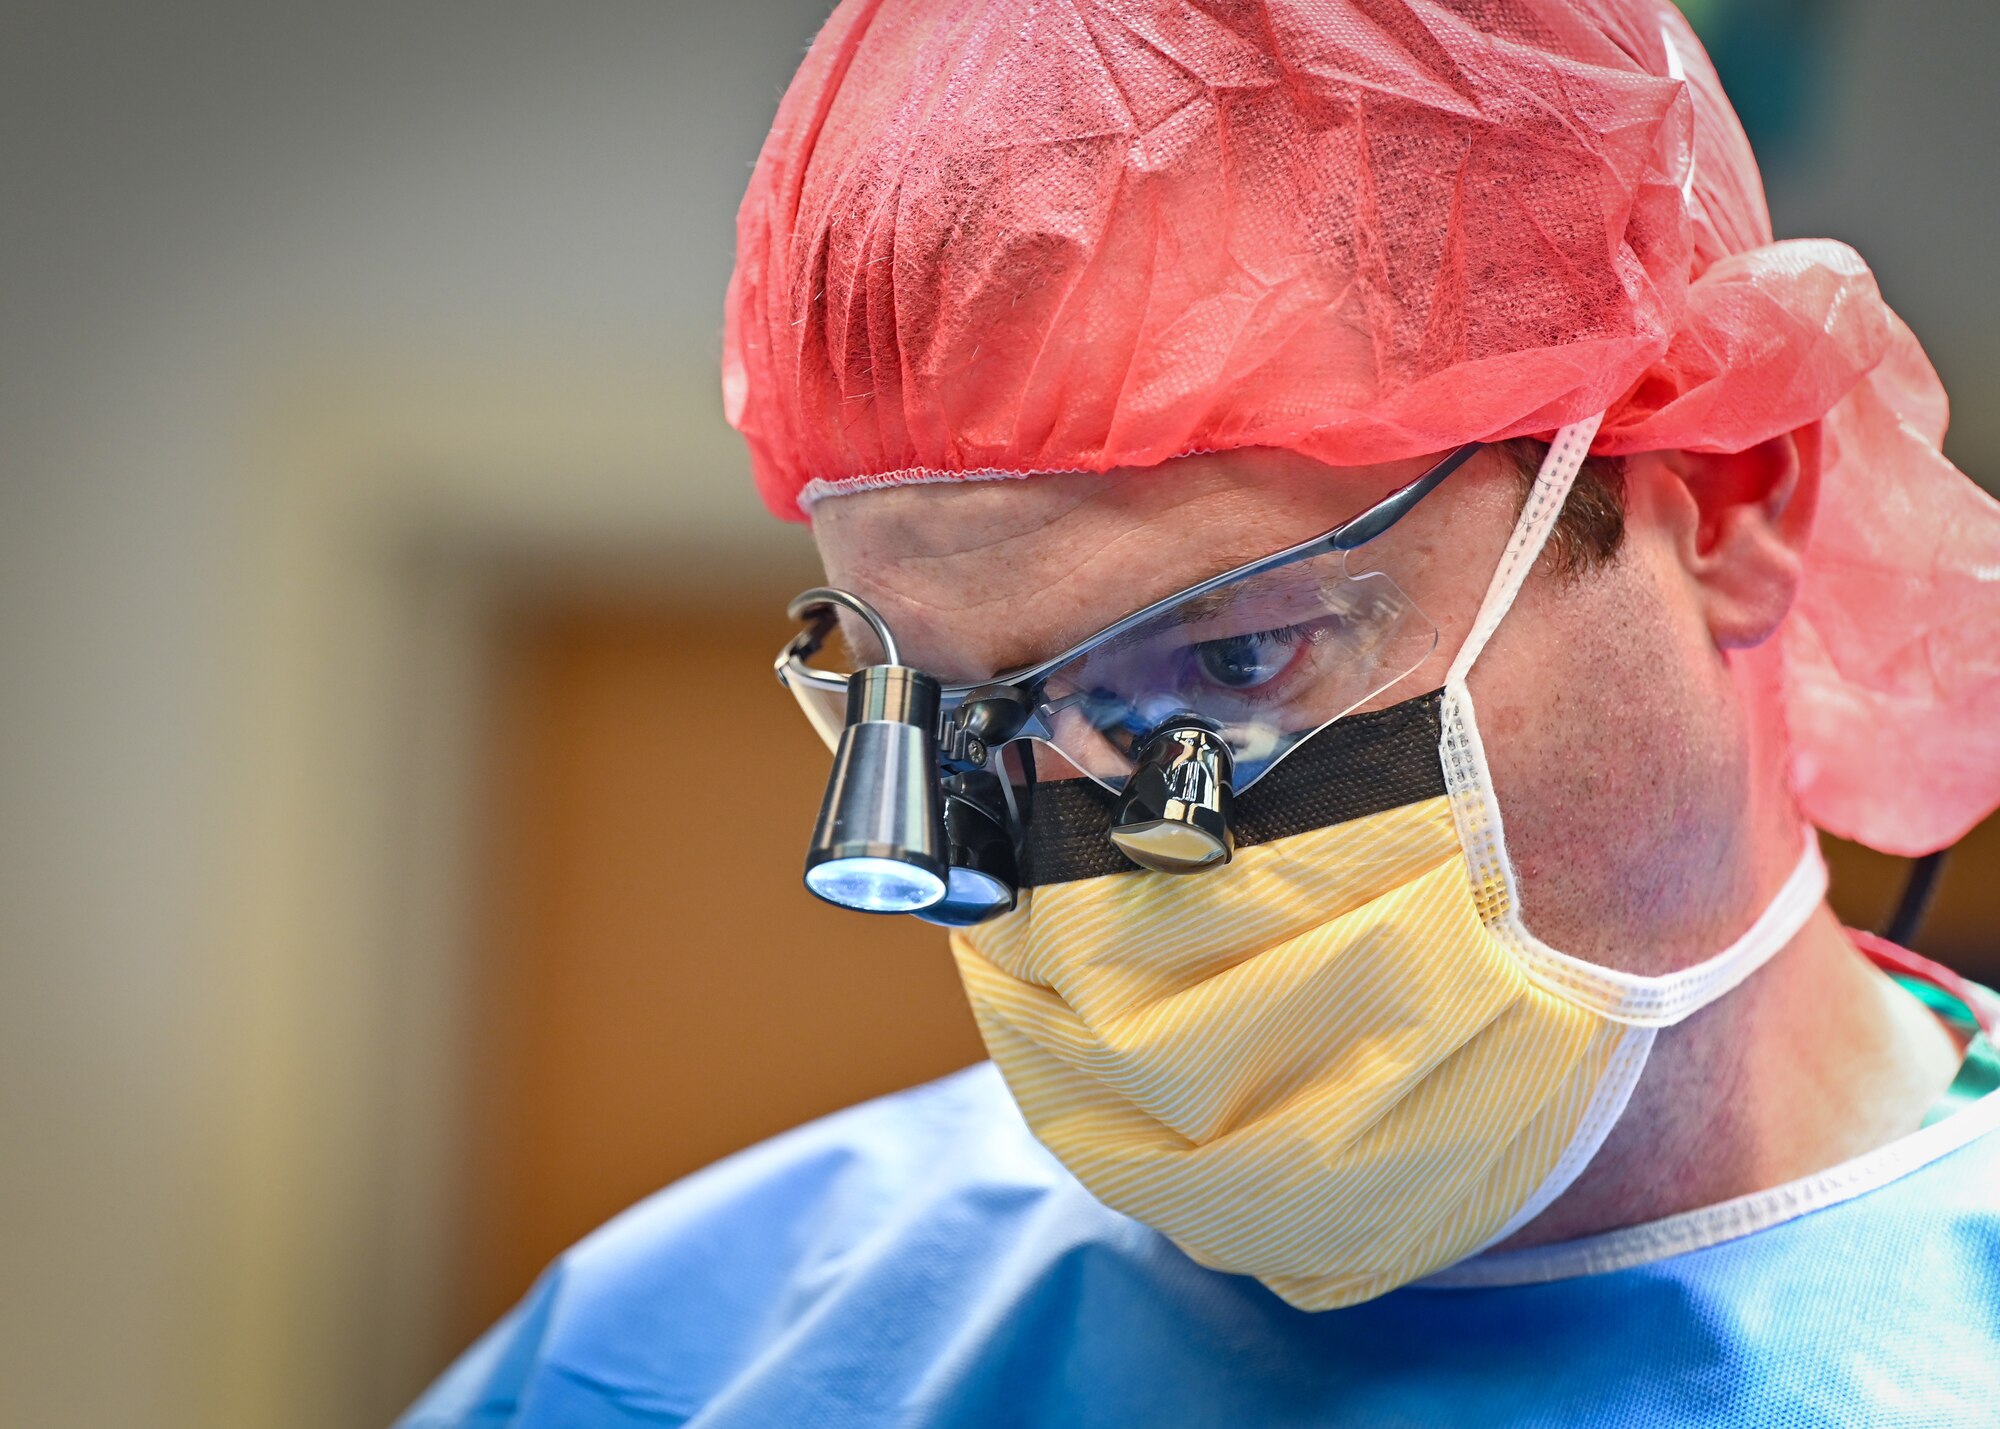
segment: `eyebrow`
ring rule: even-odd
[[[1174,607],[1173,612],[1179,624],[1193,624],[1224,612],[1238,604],[1243,593],[1243,585],[1239,583],[1206,593]]]

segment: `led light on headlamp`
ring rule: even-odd
[[[888,662],[858,671],[848,680],[846,719],[806,861],[804,880],[810,891],[831,903],[866,912],[907,913],[929,908],[947,896],[949,873],[936,748],[940,688],[935,678],[900,664],[896,643],[873,609],[843,592],[815,590],[794,601],[794,614],[838,604],[855,610],[875,628]]]

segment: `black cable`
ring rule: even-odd
[[[1027,835],[1032,817],[1036,775],[1031,741],[1019,740],[1003,745],[993,756],[991,763],[999,775],[1009,832],[1018,867],[1026,855]]]
[[[1925,918],[1936,891],[1948,849],[1935,851],[1917,858],[1912,863],[1908,877],[1896,907],[1881,930],[1881,936],[1900,947],[1910,947]]]
[[[1037,770],[1034,750],[1031,741],[1022,740],[1013,745],[1023,777],[1021,788],[1022,798],[1016,836],[1018,840],[1024,840],[1033,819],[1035,790],[1037,786]]]

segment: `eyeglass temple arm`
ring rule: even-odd
[[[1343,551],[1352,550],[1383,533],[1409,512],[1420,500],[1457,470],[1479,450],[1482,444],[1474,442],[1462,446],[1411,482],[1333,532],[1326,538],[1329,549]]]
[[[1017,684],[1032,680],[1139,625],[1173,605],[1234,582],[1330,552],[1353,550],[1385,532],[1478,451],[1484,443],[1472,442],[1462,446],[1374,506],[1331,531],[1232,571],[1224,572],[1160,600],[1113,623],[1085,641],[1034,666],[1000,676],[999,683]],[[891,663],[901,663],[884,621],[864,600],[833,588],[814,588],[796,597],[787,611],[795,621],[814,616],[832,626],[826,613],[832,604],[850,608],[867,620],[883,644]],[[779,659],[779,678],[792,657],[810,654],[795,641]]]
[[[1155,604],[1158,608],[1250,576],[1259,575],[1328,553],[1352,551],[1387,531],[1420,501],[1478,452],[1485,443],[1475,442],[1465,444],[1372,507],[1330,531],[1222,575]]]

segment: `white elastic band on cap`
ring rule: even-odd
[[[1603,413],[1559,429],[1540,468],[1473,624],[1446,677],[1447,685],[1462,681],[1507,613],[1554,528],[1603,417]]]
[[[870,490],[904,486],[1024,479],[1033,475],[1080,473],[1082,468],[1050,469],[1046,471],[1028,471],[996,468],[953,471],[918,468],[912,468],[833,479],[817,478],[807,481],[795,501],[801,514],[810,519],[817,503],[824,499]]]

